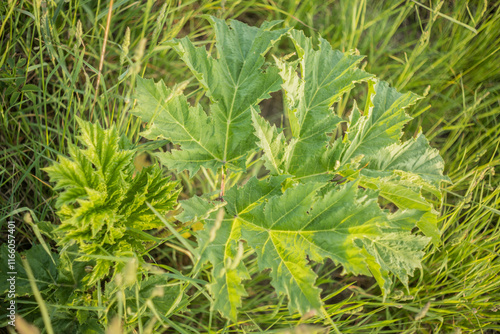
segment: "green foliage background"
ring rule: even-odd
[[[18,228],[18,252],[27,250],[47,239],[37,231],[39,222],[57,222],[54,193],[43,168],[51,164],[59,152],[66,153],[67,144],[78,134],[77,116],[108,127],[113,124],[134,143],[139,143],[140,121],[129,116],[134,104],[134,74],[166,82],[170,88],[184,80],[188,72],[166,41],[176,37],[188,36],[211,49],[214,33],[202,15],[209,14],[226,19],[233,18],[258,26],[265,20],[282,19],[286,25],[303,30],[307,36],[322,37],[342,51],[357,49],[366,56],[365,69],[403,92],[412,91],[426,97],[408,111],[414,119],[405,129],[409,138],[421,128],[432,146],[440,150],[445,162],[445,172],[454,183],[445,187],[440,223],[442,245],[429,245],[423,260],[423,270],[409,281],[410,295],[397,282],[385,302],[373,279],[340,275],[341,269],[329,262],[315,266],[330,322],[316,317],[301,319],[288,313],[286,302],[271,292],[267,273],[258,273],[256,262],[248,258],[252,280],[245,283],[249,296],[244,300],[238,323],[227,322],[212,309],[201,279],[189,283],[189,312],[180,312],[166,320],[165,332],[259,332],[312,324],[344,333],[377,332],[493,332],[500,329],[500,276],[499,179],[498,175],[500,126],[500,71],[498,65],[500,50],[500,4],[484,1],[365,1],[361,0],[315,1],[169,1],[115,1],[107,34],[108,1],[16,1],[0,2],[0,167],[1,237],[4,242],[7,219],[14,219]],[[158,246],[149,254],[159,263],[180,273],[190,265],[183,244],[161,229],[156,236],[171,246]],[[181,199],[212,191],[220,178],[207,171],[199,173],[191,182],[185,174],[178,175],[184,190]],[[267,118],[279,124],[282,99],[279,95],[261,105]],[[185,82],[191,100],[206,103],[194,82]],[[292,46],[283,41],[273,51],[282,54],[292,53]],[[335,109],[341,114],[350,109],[349,98],[343,98]],[[362,90],[355,89],[348,94],[364,101]],[[140,151],[150,151],[159,147],[141,145]],[[179,274],[175,283],[188,279]],[[200,278],[208,277],[208,270],[200,273]],[[97,81],[102,56],[102,73]],[[106,52],[101,53],[107,35]],[[179,303],[179,312],[186,303]]]

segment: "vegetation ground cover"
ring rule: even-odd
[[[376,282],[368,278],[340,275],[341,268],[328,261],[314,267],[329,320],[290,315],[284,298],[276,296],[269,288],[269,274],[259,272],[255,258],[246,259],[252,279],[244,283],[248,293],[236,322],[228,321],[213,309],[203,286],[209,276],[210,267],[205,267],[186,293],[189,303],[181,303],[165,322],[171,332],[257,332],[294,328],[308,324],[320,327],[299,327],[300,331],[327,328],[333,332],[493,332],[500,329],[499,258],[499,182],[495,170],[500,162],[498,151],[500,133],[499,114],[500,73],[496,60],[500,51],[500,6],[496,3],[391,1],[386,2],[336,1],[318,3],[314,1],[236,2],[116,2],[109,13],[108,3],[96,1],[65,2],[10,1],[0,4],[1,16],[1,141],[2,233],[8,219],[16,220],[19,253],[45,243],[54,251],[56,246],[36,229],[40,221],[59,224],[55,207],[56,197],[44,168],[51,164],[59,152],[66,154],[68,145],[80,131],[76,116],[109,127],[113,124],[144,152],[168,148],[169,143],[148,144],[140,140],[141,121],[129,115],[134,106],[135,76],[164,80],[170,88],[186,79],[186,69],[166,41],[176,37],[188,36],[211,49],[214,36],[209,24],[201,15],[209,14],[226,19],[234,18],[258,26],[265,20],[282,19],[287,26],[303,30],[306,35],[325,38],[336,48],[344,51],[355,49],[367,56],[364,68],[403,92],[411,91],[427,97],[408,111],[414,119],[405,129],[409,138],[421,127],[434,148],[438,148],[445,161],[445,172],[454,183],[445,186],[439,225],[442,235],[440,245],[428,244],[422,270],[409,281],[409,294],[400,283],[394,283],[392,294],[384,300]],[[183,245],[167,230],[159,230],[154,237],[162,241],[149,252],[151,258],[180,275],[171,279],[173,285],[188,279],[182,275],[191,265]],[[213,191],[221,179],[206,169],[190,181],[187,174],[177,175],[183,189],[180,199]],[[261,106],[267,118],[279,123],[281,95],[275,95]],[[196,82],[184,83],[191,99],[206,104]],[[352,108],[346,95],[335,107],[340,116]],[[275,47],[277,54],[289,54],[293,46],[284,41]],[[128,331],[147,332],[149,327],[131,321]],[[106,310],[98,310],[100,318],[111,323]],[[79,312],[94,312],[99,305],[89,305]],[[364,99],[362,91],[355,89],[348,94]],[[58,306],[43,302],[50,311]],[[180,233],[191,232],[186,226]]]

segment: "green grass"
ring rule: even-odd
[[[282,19],[286,25],[302,29],[309,35],[322,36],[340,50],[357,49],[366,56],[366,70],[389,82],[400,91],[410,90],[427,97],[409,111],[415,118],[406,128],[409,137],[421,127],[433,146],[439,149],[446,163],[446,172],[454,183],[445,187],[441,207],[442,246],[429,246],[421,271],[411,280],[409,293],[398,283],[394,283],[393,293],[384,301],[374,280],[340,275],[341,269],[330,262],[315,265],[326,306],[324,318],[314,316],[307,319],[288,313],[285,300],[270,289],[268,274],[257,271],[252,254],[248,254],[253,279],[245,284],[251,295],[245,299],[238,324],[229,323],[212,310],[203,282],[190,279],[191,264],[181,243],[169,236],[149,254],[157,261],[179,273],[171,284],[184,284],[188,303],[179,304],[176,315],[163,321],[169,332],[202,333],[242,333],[294,328],[302,324],[327,328],[329,332],[356,333],[492,333],[500,330],[500,189],[499,185],[500,139],[500,5],[481,1],[428,2],[418,1],[249,1],[170,1],[163,5],[150,0],[141,2],[115,1],[104,56],[102,50],[107,22],[107,1],[20,1],[1,2],[0,10],[0,188],[2,243],[7,218],[15,220],[18,227],[18,251],[25,250],[42,241],[32,232],[37,221],[58,222],[53,207],[55,195],[42,168],[66,150],[66,145],[77,133],[75,115],[109,126],[112,122],[135,143],[142,125],[128,113],[133,107],[134,74],[166,81],[170,87],[188,78],[187,70],[164,42],[172,38],[189,35],[201,43],[212,43],[213,34],[202,14],[238,19],[257,26],[264,20]],[[207,172],[198,174],[190,183],[186,175],[180,175],[185,192],[181,197],[210,191],[218,177]],[[336,107],[339,114],[350,109],[346,98]],[[208,280],[209,267],[204,267],[197,279]],[[291,46],[281,43],[277,52],[290,53]],[[201,96],[194,83],[189,82],[195,100]],[[350,94],[359,99],[365,98],[355,89]],[[137,333],[147,333],[147,326],[138,326]],[[30,211],[35,223],[23,215]],[[299,327],[306,332],[316,327]],[[104,61],[99,75],[99,68],[102,55]],[[54,251],[56,246],[44,237]],[[159,230],[158,237],[163,238],[164,232]],[[252,169],[258,173],[259,163]],[[96,87],[100,75],[98,93]]]

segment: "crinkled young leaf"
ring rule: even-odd
[[[174,208],[179,191],[175,182],[170,182],[168,178],[164,178],[160,169],[156,166],[145,168],[136,174],[133,163],[135,152],[119,135],[115,127],[106,130],[97,125],[78,119],[81,134],[79,140],[84,148],[79,148],[72,143],[69,147],[69,157],[59,156],[59,162],[45,169],[49,175],[52,182],[56,183],[54,189],[61,191],[56,205],[59,209],[58,213],[61,219],[61,224],[55,232],[61,236],[59,243],[66,245],[74,242],[79,245],[79,251],[84,255],[78,260],[87,261],[96,260],[93,270],[86,278],[87,285],[91,285],[108,274],[113,264],[111,257],[131,256],[130,254],[144,250],[144,242],[149,240],[141,231],[164,226],[146,205],[147,201],[160,212],[164,213]]]

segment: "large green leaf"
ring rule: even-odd
[[[404,250],[404,246],[394,247],[386,239],[386,231],[394,230],[396,226],[409,226],[416,217],[412,214],[401,214],[397,216],[388,216],[377,204],[377,192],[359,189],[357,181],[338,187],[326,186],[320,183],[307,183],[290,188],[282,194],[279,179],[273,179],[269,182],[253,179],[242,188],[231,190],[226,197],[225,214],[218,223],[215,214],[206,221],[205,229],[199,236],[200,242],[208,244],[202,256],[213,264],[214,282],[210,287],[215,300],[215,306],[225,315],[234,319],[237,308],[241,306],[240,297],[246,295],[240,280],[249,278],[246,268],[237,258],[239,239],[246,240],[248,245],[256,250],[260,270],[271,268],[272,284],[278,293],[287,294],[290,300],[289,308],[304,313],[321,307],[320,291],[315,285],[316,275],[308,266],[308,260],[319,261],[329,258],[342,265],[346,272],[369,275],[375,270],[367,264],[370,260],[380,267],[376,273],[385,281],[390,282],[389,272],[395,272],[404,284],[420,263],[418,258],[400,257],[398,252]],[[402,236],[408,248],[420,252],[429,239],[413,236],[406,227],[390,234]],[[391,256],[404,265],[404,271],[397,271],[395,265],[390,266],[395,260]],[[364,243],[382,245],[378,247],[364,248]],[[217,223],[217,231],[212,231]]]
[[[170,153],[159,154],[164,164],[179,171],[188,170],[192,177],[202,166],[215,171],[223,165],[233,169],[244,169],[245,158],[249,150],[255,149],[255,139],[252,133],[251,116],[250,109],[264,99],[270,97],[269,93],[280,89],[281,80],[276,67],[270,67],[265,72],[262,68],[265,61],[264,56],[271,47],[288,29],[272,30],[279,22],[266,22],[259,28],[249,26],[237,21],[231,21],[230,25],[214,17],[208,17],[215,31],[218,58],[214,58],[207,53],[205,47],[197,47],[187,38],[172,40],[170,44],[191,70],[206,92],[211,101],[210,116],[207,116],[200,106],[190,107],[183,96],[166,88],[162,82],[156,84],[142,80],[138,80],[136,95],[139,107],[133,112],[149,124],[149,128],[143,135],[149,139],[164,138],[181,145],[181,151],[175,150]]]

